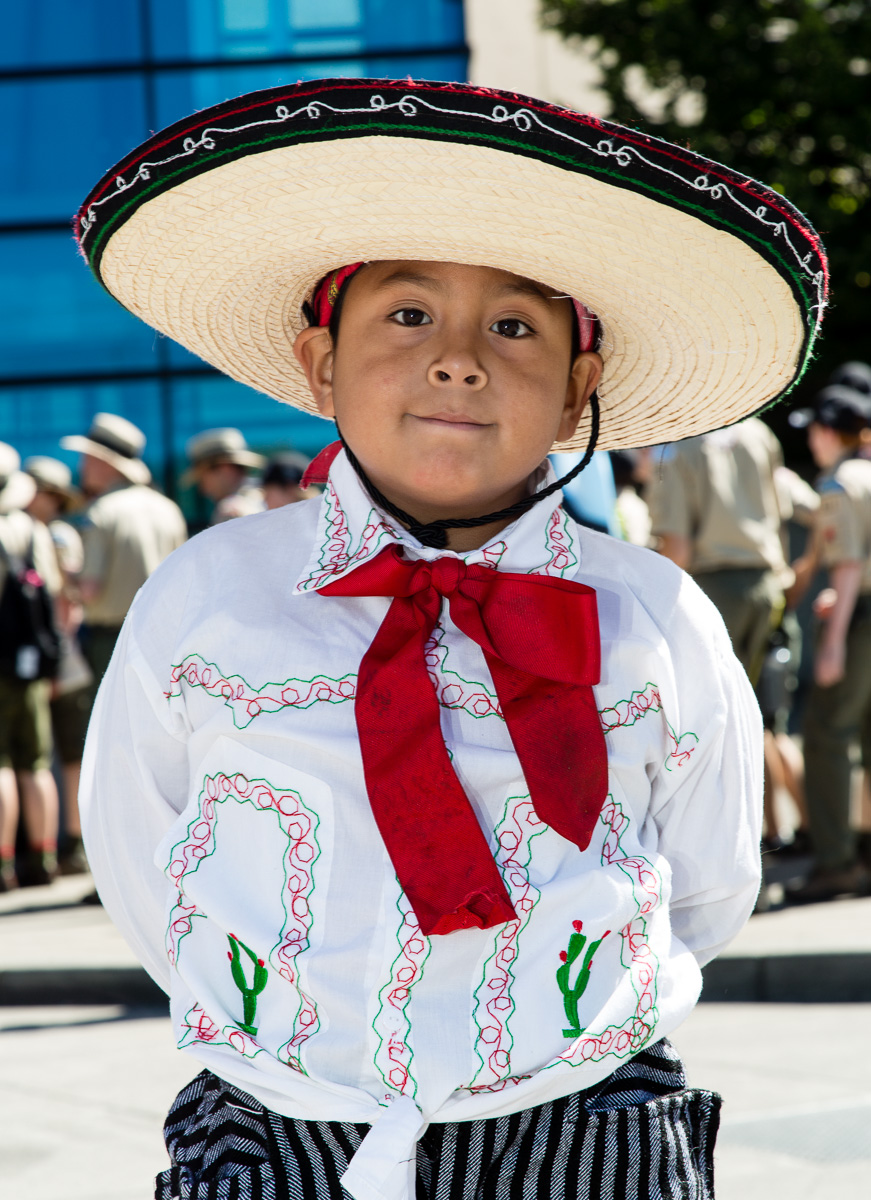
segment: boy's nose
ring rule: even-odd
[[[466,352],[444,355],[430,365],[428,372],[428,380],[435,387],[454,386],[461,386],[477,392],[485,387],[489,379],[482,366],[472,354]]]

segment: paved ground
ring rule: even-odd
[[[197,1070],[196,1064],[174,1048],[168,1020],[161,1010],[122,1004],[59,1005],[57,983],[104,986],[113,973],[124,982],[118,994],[137,997],[135,962],[100,908],[76,903],[89,887],[88,879],[68,879],[51,887],[0,897],[0,1195],[35,1200],[149,1200],[153,1174],[166,1164],[159,1128],[172,1096]],[[691,1083],[720,1091],[726,1099],[718,1152],[718,1200],[867,1200],[871,1175],[871,1003],[710,1003],[700,1005],[673,1039],[686,1060]],[[860,975],[871,956],[871,898],[756,915],[728,953],[739,976],[748,960],[772,965],[772,977],[801,990],[803,978],[821,979],[835,961]],[[37,1001],[43,992],[53,1003],[11,1004],[10,979]],[[804,970],[777,973],[778,961],[796,960]]]

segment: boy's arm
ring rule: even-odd
[[[829,687],[840,681],[844,673],[847,632],[861,585],[863,570],[864,547],[854,502],[843,486],[834,478],[825,483],[822,493],[816,531],[820,552],[821,564],[828,568],[830,585],[836,595],[824,621],[821,638],[814,659],[814,680],[819,686]]]
[[[834,601],[826,616],[821,637],[814,659],[814,682],[822,687],[829,687],[839,682],[844,676],[847,632],[859,593],[864,565],[859,560],[840,563],[830,568],[830,583],[834,593]]]
[[[677,534],[665,533],[660,536],[657,548],[660,554],[669,559],[682,569],[687,570],[691,559],[692,544],[689,537]]]
[[[155,849],[185,805],[188,787],[187,732],[182,717],[172,713],[163,688],[135,643],[131,619],[127,620],[100,690],[91,719],[83,762],[80,798],[84,838],[89,861],[104,906],[153,979],[165,990],[169,991],[169,970],[164,945],[167,904],[169,893],[168,881],[154,862]],[[142,593],[131,611],[132,618],[141,605]]]
[[[663,705],[673,749],[653,778],[650,813],[658,832],[658,849],[669,863],[672,871],[671,918],[673,932],[703,965],[724,949],[746,922],[758,894],[761,872],[760,846],[763,790],[762,761],[763,732],[760,711],[746,673],[735,657],[721,616],[689,577],[683,584],[666,633],[674,663],[677,704],[673,712]]]

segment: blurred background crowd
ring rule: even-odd
[[[684,142],[786,193],[820,229],[832,260],[832,305],[814,363],[787,404],[733,428],[675,445],[597,456],[566,494],[566,506],[583,523],[666,555],[692,574],[721,612],[759,699],[766,727],[766,861],[795,861],[794,879],[775,903],[820,901],[871,892],[871,368],[866,365],[871,245],[867,208],[871,175],[871,13],[867,7],[819,0],[641,4],[631,0],[266,0],[36,0],[6,8],[0,42],[0,263],[0,891],[86,870],[76,801],[83,740],[96,689],[135,591],[168,553],[207,525],[303,499],[305,465],[333,436],[332,426],[227,380],[132,317],[105,295],[76,255],[69,219],[95,178],[147,135],[194,110],[243,92],[308,78],[349,75],[462,79],[546,97]]]

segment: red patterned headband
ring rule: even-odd
[[[315,288],[312,298],[311,305],[315,315],[315,325],[328,326],[338,296],[345,282],[363,266],[363,261],[344,266],[322,278]],[[572,300],[578,327],[580,352],[585,352],[594,348],[596,331],[596,318],[586,307],[574,298],[568,297]]]

